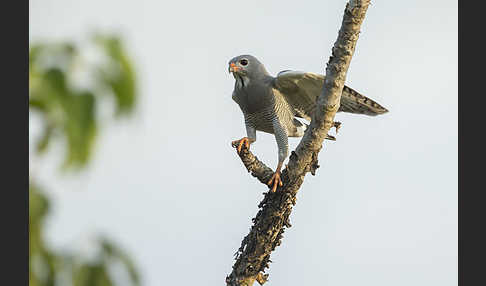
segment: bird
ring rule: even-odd
[[[256,140],[256,131],[274,134],[278,149],[278,164],[271,178],[267,183],[271,191],[275,192],[278,186],[282,187],[281,170],[284,161],[288,155],[288,137],[302,137],[308,127],[307,123],[302,123],[298,118],[310,121],[316,106],[316,101],[321,92],[324,82],[325,75],[308,72],[286,70],[279,72],[275,78],[268,73],[265,67],[256,57],[247,54],[234,57],[229,62],[228,72],[233,74],[235,82],[232,98],[239,106],[243,114],[247,136],[231,142],[237,147],[237,152],[241,153],[243,144],[248,150]],[[373,116],[386,113],[387,109],[376,102],[345,85],[343,89],[338,112],[343,112]],[[334,122],[337,131],[341,122]],[[327,135],[326,139],[335,140],[333,136]]]

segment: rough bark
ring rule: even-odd
[[[280,244],[286,227],[290,227],[289,217],[296,202],[296,195],[308,171],[314,175],[318,165],[318,154],[322,147],[323,142],[333,124],[335,115],[339,107],[341,95],[349,65],[359,36],[360,28],[365,16],[370,0],[351,0],[346,6],[341,27],[336,41],[332,49],[332,54],[327,64],[325,81],[322,92],[317,101],[317,107],[308,129],[296,149],[291,153],[287,167],[282,172],[283,186],[278,188],[276,192],[267,192],[258,206],[259,210],[256,217],[252,219],[253,225],[249,233],[243,240],[236,254],[236,261],[230,274],[226,278],[227,285],[234,286],[252,286],[256,280],[262,285],[267,279],[268,274],[262,274],[269,265],[271,252]],[[248,149],[244,147],[239,155],[248,171],[261,182],[265,184],[273,174],[273,170],[260,161]]]

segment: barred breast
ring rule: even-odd
[[[288,136],[293,137],[299,137],[303,135],[305,128],[300,122],[295,119],[295,112],[291,105],[287,101],[285,97],[277,90],[274,89],[273,91],[275,99],[275,105],[274,107],[275,113],[279,121],[282,126],[286,131]]]
[[[262,109],[256,112],[250,113],[245,113],[245,123],[253,127],[257,130],[268,133],[274,134],[273,127],[273,121],[276,117],[275,111],[273,106],[269,106],[268,108]]]
[[[295,137],[299,137],[303,135],[303,130],[305,130],[305,126],[297,126],[294,117],[294,112],[292,108],[281,94],[275,91],[274,96],[274,102],[268,107],[255,112],[245,112],[245,123],[253,127],[257,130],[275,135],[274,128],[274,121],[277,120],[278,122],[286,132],[288,136]]]

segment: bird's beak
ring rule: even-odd
[[[228,71],[229,69],[229,73],[236,72],[240,69],[239,68],[238,65],[237,67],[235,63],[230,63],[229,67]]]

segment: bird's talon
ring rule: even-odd
[[[271,192],[275,192],[278,186],[282,187],[283,185],[280,175],[280,171],[276,171],[272,176],[271,178],[267,183],[267,185],[271,186]]]
[[[243,146],[243,143],[247,149],[249,149],[250,145],[248,137],[245,137],[239,140],[232,141],[232,146],[237,145],[237,152],[240,153]]]

